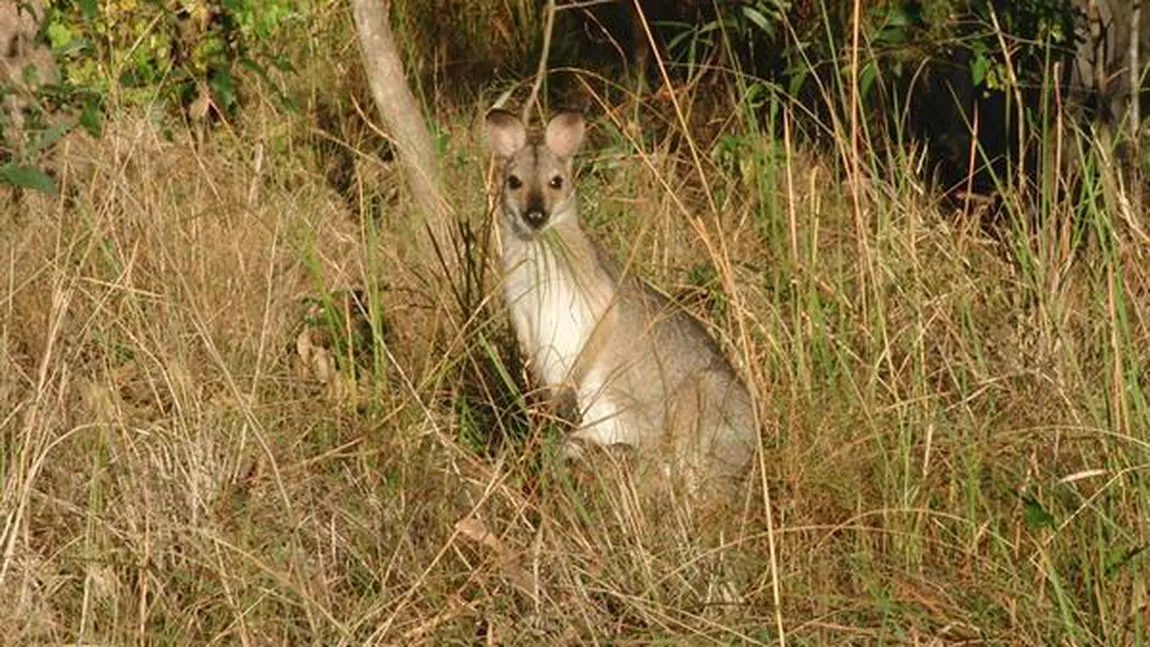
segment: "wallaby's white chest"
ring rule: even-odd
[[[603,315],[611,296],[589,276],[583,276],[567,260],[563,251],[554,249],[541,240],[504,250],[505,293],[515,331],[521,345],[532,363],[537,376],[547,385],[559,384],[568,379],[572,369]]]

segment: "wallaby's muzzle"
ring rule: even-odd
[[[526,207],[522,215],[522,219],[527,226],[536,230],[541,229],[547,222],[549,218],[549,214],[544,202],[543,196],[533,192],[529,195]]]
[[[531,210],[524,213],[523,218],[525,223],[530,227],[534,229],[539,229],[545,224],[548,218],[546,212],[539,210]]]

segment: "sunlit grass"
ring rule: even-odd
[[[539,643],[776,643],[780,622],[789,644],[1144,644],[1148,618],[1146,579],[1150,277],[1145,218],[1113,163],[1112,145],[1062,124],[1049,123],[1047,147],[1059,136],[1075,163],[1047,168],[1032,196],[1006,192],[998,221],[935,196],[912,144],[897,152],[863,136],[857,160],[841,123],[833,146],[814,146],[797,135],[803,110],[781,94],[739,75],[726,79],[745,102],[720,114],[723,98],[690,91],[677,96],[690,128],[655,94],[621,110],[592,110],[592,149],[583,157],[582,202],[594,238],[705,320],[752,386],[763,428],[763,453],[738,509],[715,515],[679,501],[646,502],[608,455],[590,473],[568,473],[557,459],[558,433],[515,357],[493,267],[483,153],[474,128],[482,106],[441,115],[449,200],[471,231],[472,276],[450,295],[432,293],[425,268],[407,264],[395,223],[410,213],[402,193],[340,195],[328,185],[312,148],[282,142],[310,127],[303,115],[268,112],[202,144],[180,129],[168,140],[130,109],[113,115],[103,141],[75,143],[62,159],[72,182],[58,198],[29,195],[0,214],[0,618],[4,643]],[[295,354],[307,303],[322,303],[334,337],[350,330],[338,295],[356,286],[365,290],[368,326],[378,342],[356,367],[346,346],[335,363],[342,381],[322,383]],[[402,333],[451,319],[430,357],[412,357]],[[378,157],[360,156],[379,178],[394,174]]]

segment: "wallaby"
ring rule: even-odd
[[[572,159],[583,141],[585,126],[580,113],[562,111],[549,121],[542,144],[528,142],[526,126],[513,114],[496,108],[485,117],[488,141],[501,162],[501,263],[504,274],[504,292],[513,326],[532,374],[556,400],[573,395],[580,415],[578,425],[565,442],[564,454],[579,457],[584,442],[609,447],[620,444],[634,448],[640,460],[655,458],[665,474],[678,475],[692,491],[708,479],[733,484],[745,473],[758,442],[749,392],[701,323],[643,281],[621,269],[604,250],[590,241],[578,220]]]

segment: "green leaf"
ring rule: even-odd
[[[977,56],[970,61],[970,68],[972,85],[976,87],[982,85],[990,66],[989,60],[981,56]]]
[[[893,44],[905,44],[908,40],[906,32],[902,27],[894,27],[888,26],[879,33],[876,39],[880,44],[888,45]]]
[[[799,67],[793,69],[788,84],[788,92],[790,96],[798,96],[799,92],[809,76],[809,74],[806,68]]]
[[[1027,526],[1032,530],[1036,530],[1043,527],[1053,527],[1056,521],[1053,515],[1046,510],[1036,499],[1030,496],[1023,496],[1024,508],[1024,519]]]
[[[873,60],[867,61],[859,73],[859,95],[862,100],[866,98],[877,76],[877,66]]]
[[[90,20],[96,17],[99,10],[99,0],[78,0],[82,11],[85,18]]]
[[[907,5],[893,7],[886,13],[886,26],[891,27],[903,27],[910,26],[916,23],[916,17],[913,16]]]
[[[772,21],[756,8],[749,6],[743,6],[742,10],[745,17],[767,35],[768,37],[773,39],[775,36],[775,27]]]
[[[64,24],[57,22],[50,23],[46,30],[46,34],[53,49],[57,50],[61,50],[69,46],[75,38],[75,35],[71,28]]]
[[[1115,576],[1123,569],[1128,567],[1136,558],[1147,550],[1148,546],[1143,545],[1131,548],[1126,548],[1114,546],[1109,549],[1105,561],[1105,572],[1107,577],[1111,578]]]
[[[9,163],[0,167],[0,180],[9,184],[53,195],[57,193],[57,187],[55,181],[40,169],[29,166],[20,166]]]
[[[88,99],[84,104],[79,120],[80,125],[84,128],[87,133],[93,137],[98,138],[102,137],[103,115],[102,110],[98,99]]]
[[[224,67],[217,67],[210,76],[209,83],[213,91],[219,100],[222,107],[229,110],[235,106],[236,102],[236,94],[233,80],[229,70]]]

